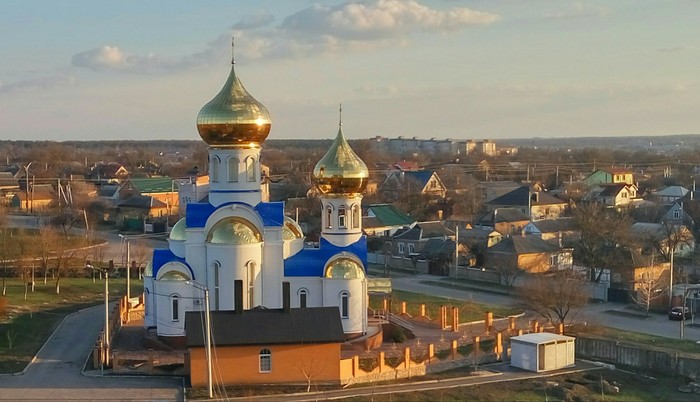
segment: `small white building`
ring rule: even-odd
[[[573,367],[575,364],[575,338],[573,337],[544,332],[527,334],[511,338],[511,366],[518,367],[530,371],[538,372],[555,370],[568,367]]]

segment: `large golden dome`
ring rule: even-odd
[[[369,175],[369,171],[366,165],[352,149],[345,138],[342,131],[342,124],[340,124],[338,133],[333,143],[328,151],[316,165],[314,169],[313,174],[318,190],[323,194],[346,194],[361,193],[366,187]]]
[[[235,62],[232,61],[231,71],[227,80],[220,92],[201,109],[197,117],[197,128],[202,139],[212,147],[259,147],[265,140],[270,132],[271,122],[270,114],[263,104],[259,102],[248,93],[235,73]]]

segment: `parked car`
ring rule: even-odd
[[[669,311],[668,316],[669,320],[675,320],[690,319],[692,318],[692,314],[689,308],[687,307],[674,307]]]

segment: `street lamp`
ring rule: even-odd
[[[109,352],[110,346],[109,319],[109,309],[108,305],[109,301],[108,299],[109,293],[109,284],[108,277],[109,279],[109,274],[108,270],[94,267],[88,262],[85,266],[90,269],[99,271],[104,272],[105,276],[105,288],[104,292],[105,308],[105,318],[104,341],[106,349],[106,356],[105,361],[108,361]]]
[[[209,288],[194,281],[187,281],[186,283],[191,285],[197,289],[204,291],[205,303],[205,326],[206,330],[205,339],[205,354],[207,366],[208,392],[209,399],[213,398],[212,362],[211,351],[211,330],[210,315]]]
[[[30,209],[29,205],[29,168],[32,164],[34,162],[30,162],[30,163],[25,166],[24,165],[25,173],[25,191],[26,197],[25,201],[26,211],[28,214]],[[33,210],[33,206],[32,204],[32,208]]]
[[[126,261],[126,285],[127,307],[127,318],[130,307],[130,263],[131,265],[130,258],[130,239],[120,233],[119,236],[122,240],[126,242],[126,250],[127,254]]]

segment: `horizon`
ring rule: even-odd
[[[197,111],[220,90],[230,70],[231,36],[235,36],[236,72],[250,93],[270,110],[273,123],[269,140],[332,139],[337,129],[337,104],[344,103],[343,128],[348,139],[392,138],[509,140],[673,136],[700,132],[700,82],[697,73],[700,48],[694,39],[700,36],[700,2],[621,0],[609,5],[583,1],[494,2],[483,0],[407,0],[251,2],[240,1],[196,3],[160,0],[142,4],[73,0],[70,8],[47,0],[7,1],[0,19],[0,50],[7,57],[0,67],[0,131],[7,140],[55,141],[130,140],[199,140],[195,124]]]

